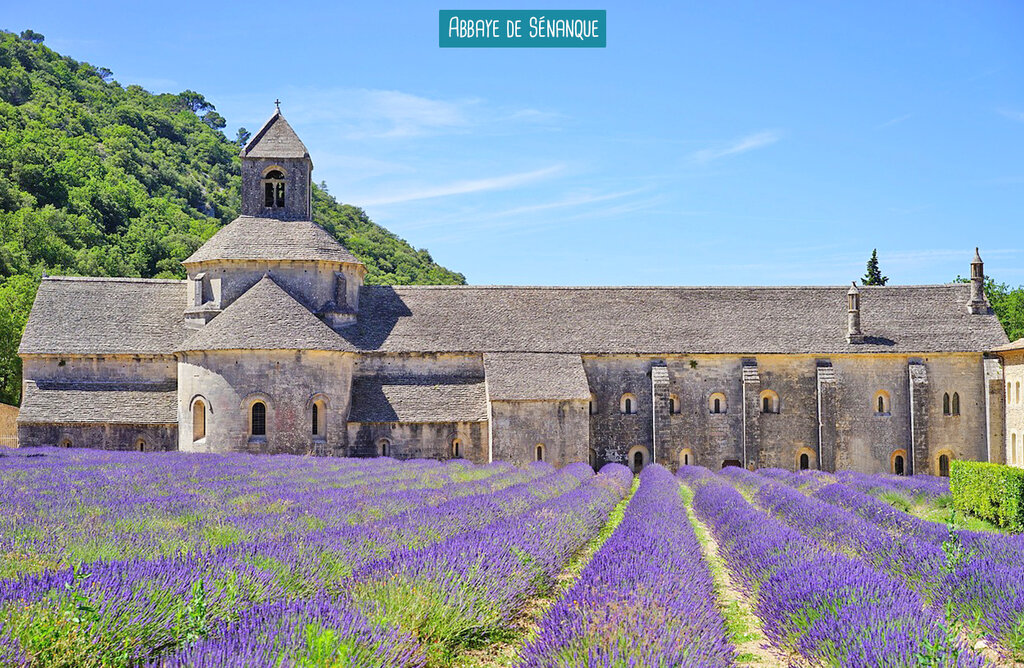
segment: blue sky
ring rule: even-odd
[[[988,273],[1001,282],[1024,284],[1024,4],[1008,2],[632,3],[560,2],[549,7],[607,9],[608,45],[605,49],[438,49],[439,8],[537,8],[542,3],[116,3],[11,3],[2,11],[5,30],[36,29],[56,50],[113,70],[115,79],[159,92],[200,91],[227,118],[230,137],[238,126],[256,130],[281,97],[282,110],[313,153],[315,173],[341,201],[364,207],[371,217],[477,284],[840,284],[861,276],[872,248],[878,248],[883,270],[894,283],[942,283],[967,272],[974,246],[980,245]]]

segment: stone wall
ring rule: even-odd
[[[308,454],[339,454],[344,452],[347,444],[346,424],[350,403],[353,354],[316,351],[217,351],[213,352],[183,354],[178,369],[178,416],[180,425],[179,448],[186,451]],[[267,404],[266,437],[250,437],[249,421],[251,402],[263,400]],[[193,440],[192,410],[196,399],[202,399],[207,406],[205,439]],[[313,398],[321,398],[326,404],[324,434],[315,440],[312,434],[311,410]]]
[[[570,463],[588,461],[589,422],[587,400],[564,400],[560,401],[490,401],[489,406],[491,460],[509,461],[517,465],[524,465],[537,459],[537,446],[543,447],[541,459],[556,466],[563,466]]]
[[[311,216],[310,204],[312,164],[304,159],[259,159],[247,158],[242,160],[242,215],[290,220],[309,220]],[[273,207],[265,207],[263,183],[264,174],[270,167],[278,167],[285,173],[285,205],[284,209]]]
[[[637,447],[647,448],[660,464],[678,467],[685,452],[698,464],[717,470],[728,461],[743,461],[752,466],[797,469],[804,453],[811,467],[891,473],[894,453],[904,452],[904,472],[938,473],[938,456],[945,454],[953,459],[986,460],[988,456],[984,361],[980,352],[913,357],[902,355],[848,355],[823,358],[809,355],[762,355],[755,357],[712,355],[653,357],[627,356],[585,356],[584,365],[595,400],[590,422],[590,444],[599,465],[611,461],[624,462]],[[668,395],[678,397],[679,412],[667,416],[671,436],[654,439],[654,424],[664,425],[670,404],[659,394],[656,400],[651,368],[664,364],[669,371]],[[960,415],[943,416],[943,394],[960,395]],[[762,395],[769,391],[778,396],[778,413],[762,412]],[[636,414],[624,414],[619,407],[624,392],[636,397]],[[717,392],[725,397],[722,413],[713,414],[710,399]],[[877,411],[878,393],[884,393],[887,411]],[[911,374],[917,378],[915,403],[911,401]]]
[[[65,383],[168,382],[177,379],[177,363],[174,355],[148,356],[115,355],[103,356],[61,356],[53,355],[41,356],[34,355],[23,357],[23,376],[24,380],[49,381]]]
[[[441,376],[484,378],[483,354],[427,353],[381,354],[364,354],[358,357],[354,369],[356,375],[374,375],[388,377]]]
[[[19,407],[0,403],[0,447],[15,447],[17,444],[17,419]]]
[[[82,447],[109,450],[121,450],[166,451],[175,450],[178,444],[177,425],[78,424],[22,424],[18,429],[20,447],[47,446]]]
[[[1024,351],[1015,351],[1002,354],[1004,362],[1005,410],[1005,450],[1007,454],[1007,462],[1017,466],[1024,466]]]
[[[359,287],[362,283],[363,272],[359,265],[333,262],[313,261],[221,261],[197,263],[189,266],[189,279],[194,281],[199,273],[204,273],[203,284],[203,300],[212,302],[216,309],[224,309],[247,291],[268,273],[295,299],[311,310],[318,311],[327,303],[336,301],[336,272],[340,272],[345,278],[344,295],[346,307],[353,312],[358,310]],[[194,288],[189,291],[189,309],[196,309]]]
[[[479,464],[488,463],[488,431],[487,422],[418,423],[361,423],[349,422],[348,427],[348,445],[347,456],[366,457],[382,456],[381,444],[385,440],[387,447],[387,456],[399,459],[425,458],[438,459],[455,459],[453,441],[459,439],[459,457]]]

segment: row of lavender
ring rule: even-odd
[[[162,663],[172,666],[371,665],[418,665],[426,659],[439,660],[455,651],[491,640],[519,616],[528,600],[551,581],[571,557],[602,528],[612,507],[625,496],[633,477],[625,466],[611,464],[569,492],[472,532],[459,533],[424,548],[405,547],[357,569],[337,593],[316,595],[312,600],[256,607],[212,633],[210,639],[186,648]],[[585,465],[567,467],[581,470]]]
[[[663,466],[651,465],[640,474],[640,486],[626,509],[621,523],[581,573],[576,583],[558,600],[541,621],[538,637],[525,649],[522,665],[528,668],[551,666],[588,668],[592,666],[697,666],[712,667],[733,665],[735,649],[727,637],[724,620],[718,608],[713,579],[690,521],[681,495],[679,482]]]
[[[128,557],[26,572],[0,582],[0,662],[124,664],[156,659],[177,647],[208,636],[235,620],[253,618],[279,605],[320,606],[351,589],[353,571],[404,549],[421,549],[524,513],[570,492],[594,477],[587,465],[572,466],[555,473],[547,465],[518,470],[507,467],[473,467],[467,463],[338,462],[337,477],[325,491],[341,514],[349,513],[345,523],[326,521],[308,508],[328,511],[331,506],[312,493],[305,507],[297,499],[320,483],[321,474],[293,458],[276,458],[284,474],[256,460],[234,464],[212,456],[189,461],[203,463],[185,476],[199,489],[236,489],[218,498],[251,498],[251,513],[238,515],[252,529],[246,539],[223,546],[171,554],[140,555],[130,547],[118,546]],[[126,486],[159,494],[139,481],[158,480],[160,475],[124,479],[122,470],[97,491],[72,486],[64,495],[79,500],[67,505],[40,496],[40,513],[56,507],[61,525],[47,533],[80,532],[91,516],[116,515]],[[13,471],[14,487],[28,487],[32,476],[60,481],[61,473],[47,470],[39,458],[4,462],[3,476]],[[201,521],[208,503],[205,495],[162,502]],[[259,508],[281,506],[268,514],[272,521],[287,517],[288,531],[260,530]],[[398,638],[400,631],[371,624],[371,655],[374,633],[410,651]],[[99,540],[131,536],[111,530],[108,522],[100,521],[95,535]],[[322,638],[305,626],[321,650],[328,639],[350,637],[327,627]],[[20,502],[17,519],[6,528],[29,522],[31,503]],[[135,464],[129,456],[106,463],[111,468],[130,469]],[[65,467],[105,468],[97,462],[64,461]],[[275,498],[273,484],[259,479],[270,469],[269,478],[280,484],[283,493]],[[351,523],[351,508],[359,506],[362,523]],[[256,475],[244,472],[244,464],[265,468]],[[435,467],[452,469],[446,474],[436,474]],[[224,518],[211,511],[216,522]],[[104,506],[104,493],[112,500]]]
[[[753,602],[755,612],[762,621],[766,635],[778,647],[792,651],[809,661],[831,666],[985,666],[985,660],[963,645],[939,612],[926,606],[920,591],[901,576],[942,566],[934,561],[907,563],[908,554],[897,554],[897,546],[883,543],[877,534],[836,517],[837,512],[823,512],[817,500],[742,469],[730,469],[718,477],[704,469],[683,466],[678,475],[695,490],[694,508],[699,518],[710,527],[728,570]],[[757,507],[736,490],[736,486],[753,491]],[[896,562],[890,570],[886,568],[890,559]]]
[[[815,489],[810,498],[790,488],[783,488],[766,480],[765,475],[793,483],[799,481],[773,472],[765,472],[761,476],[740,472],[729,474],[749,487],[757,488],[757,499],[780,519],[838,549],[855,554],[898,577],[919,592],[937,610],[942,611],[949,621],[965,629],[973,636],[984,636],[1007,656],[1016,660],[1024,658],[1024,550],[1024,536],[960,530],[951,532],[947,526],[919,519],[846,484],[829,484]],[[859,487],[878,488],[871,479],[885,476],[864,476]]]
[[[36,449],[30,454],[16,452],[0,461],[0,578],[67,566],[75,563],[205,552],[233,544],[361,524],[425,506],[434,506],[458,497],[491,492],[550,473],[551,467],[537,466],[523,471],[504,463],[476,467],[465,461],[441,462],[426,460],[401,463],[391,460],[327,460],[315,463],[299,457],[199,456],[176,453],[157,454],[117,453],[83,450]]]

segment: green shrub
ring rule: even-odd
[[[960,512],[967,513],[992,522],[1003,528],[1016,532],[1024,531],[1024,470],[1004,465],[979,462],[973,462],[954,460],[952,464],[950,485],[954,508]]]

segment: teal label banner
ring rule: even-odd
[[[439,47],[446,48],[541,47],[546,48],[602,48],[606,46],[606,10],[439,10]]]

